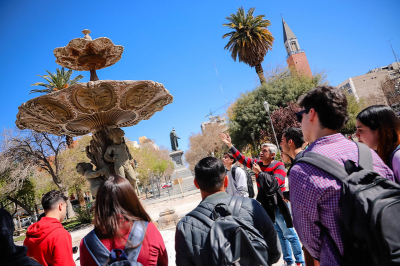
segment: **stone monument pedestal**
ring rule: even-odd
[[[178,177],[181,178],[185,178],[193,176],[190,170],[184,166],[182,157],[183,155],[183,151],[181,150],[176,150],[178,151],[173,151],[168,155],[172,158],[174,165],[174,170],[175,170],[171,176],[172,181]]]

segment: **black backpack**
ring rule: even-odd
[[[187,215],[194,217],[202,222],[210,228],[206,241],[200,253],[202,259],[203,265],[213,266],[216,265],[220,266],[231,265],[251,266],[260,265],[270,265],[268,247],[265,240],[258,230],[248,223],[238,217],[244,197],[239,197],[233,196],[228,205],[221,203],[215,205],[213,212],[201,206],[197,207]]]
[[[89,252],[92,256],[97,265],[102,266],[138,266],[143,265],[137,261],[145,234],[148,222],[140,221],[135,221],[132,228],[128,238],[127,243],[124,250],[118,249],[114,249],[110,251],[106,248],[95,234],[94,230],[84,237],[84,243]]]
[[[400,265],[400,185],[380,176],[373,169],[372,155],[370,150],[366,145],[356,142],[359,152],[359,158],[358,167],[353,161],[348,160],[344,166],[320,154],[313,152],[305,152],[302,158],[298,159],[296,163],[306,163],[314,166],[330,174],[337,179],[342,182],[342,187],[339,205],[342,216],[342,226],[344,233],[343,243],[344,245],[344,255],[347,265],[374,265],[378,266],[395,265]],[[321,230],[327,230],[320,223]]]
[[[253,183],[251,175],[248,171],[245,171],[247,180],[247,186],[249,197],[250,198],[254,198],[255,194],[254,190]],[[232,176],[235,181],[236,181],[235,175],[237,167],[236,165],[232,167]]]

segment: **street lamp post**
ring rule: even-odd
[[[272,120],[270,116],[269,109],[269,103],[266,101],[265,100],[263,104],[264,106],[264,107],[268,114],[271,124],[272,128],[276,143],[278,149],[278,153],[280,154],[279,143],[278,143],[274,128]],[[280,156],[281,158],[282,163],[283,161],[282,156]]]
[[[257,157],[258,152],[257,148],[255,144],[255,136],[254,132],[250,132],[252,133],[250,134],[253,141],[253,143],[256,155]]]

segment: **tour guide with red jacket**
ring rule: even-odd
[[[230,147],[230,151],[237,160],[244,165],[249,168],[251,167],[256,176],[258,191],[256,200],[259,201],[273,222],[279,238],[282,249],[283,259],[287,265],[292,265],[294,261],[298,265],[304,265],[304,262],[300,243],[297,235],[293,228],[292,218],[287,205],[282,198],[282,192],[286,189],[284,188],[286,173],[284,163],[274,160],[275,155],[277,152],[277,147],[270,143],[263,144],[260,153],[260,160],[247,158],[244,156],[232,145],[230,135],[222,133],[220,135],[222,141]],[[292,252],[295,258],[293,262]]]
[[[255,174],[258,192],[256,200],[260,202],[270,217],[273,222],[275,222],[275,212],[277,206],[284,217],[287,227],[292,229],[293,225],[291,217],[287,204],[283,201],[281,192],[285,191],[285,183],[286,171],[283,163],[275,160],[272,157],[268,146],[264,146],[260,152],[260,159],[254,159],[248,158],[243,155],[232,145],[230,135],[222,133],[220,135],[222,141],[229,147],[231,152],[236,160],[247,167],[252,169]]]

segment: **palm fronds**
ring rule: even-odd
[[[70,86],[78,83],[78,81],[84,78],[81,74],[72,79],[70,79],[73,72],[72,70],[65,71],[64,67],[62,67],[61,70],[58,68],[56,69],[56,73],[52,73],[47,70],[45,71],[49,74],[47,75],[42,75],[44,76],[38,75],[38,76],[46,80],[47,82],[48,83],[38,82],[31,85],[32,86],[42,86],[46,88],[47,89],[35,89],[30,91],[30,93],[50,93],[54,91],[61,90]]]
[[[232,14],[225,18],[230,22],[222,25],[228,27],[234,31],[232,31],[223,35],[223,38],[229,37],[229,40],[224,49],[229,50],[234,61],[236,61],[239,57],[239,62],[243,62],[253,67],[261,64],[267,52],[272,49],[274,38],[271,33],[267,28],[271,24],[269,20],[264,19],[265,15],[259,15],[255,17],[253,15],[255,8],[250,8],[246,15],[244,8],[240,6],[236,14]]]

